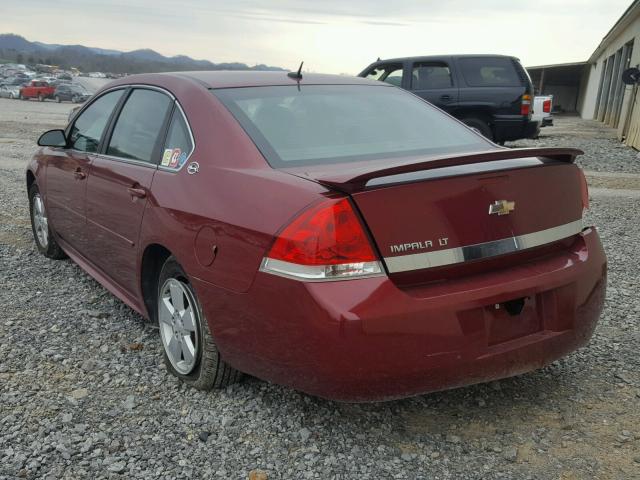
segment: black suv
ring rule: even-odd
[[[91,95],[81,86],[76,84],[60,83],[56,87],[53,97],[59,104],[62,101],[70,101],[74,103],[82,103],[86,101]]]
[[[452,115],[490,139],[502,144],[504,141],[538,137],[539,129],[538,122],[531,121],[533,98],[533,88],[532,83],[526,71],[515,57],[495,55],[451,55],[402,58],[386,60],[379,60],[367,67],[359,76],[387,82],[412,92]]]

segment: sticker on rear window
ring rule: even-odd
[[[171,160],[173,149],[165,149],[163,155],[161,163],[161,165],[166,166],[168,166]]]
[[[181,150],[180,148],[176,148],[174,149],[173,149],[170,162],[168,166],[172,168],[174,168],[178,167],[178,163],[180,158]]]
[[[186,162],[187,156],[186,152],[184,152],[179,148],[169,148],[165,149],[162,157],[161,165],[171,168],[179,168]]]

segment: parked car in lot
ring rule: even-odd
[[[15,99],[19,98],[20,92],[20,87],[15,85],[6,85],[2,84],[4,85],[0,85],[0,97],[7,98]]]
[[[533,97],[533,86],[526,71],[515,57],[495,55],[449,55],[400,58],[376,61],[361,72],[359,76],[386,82],[410,91],[457,118],[486,137],[500,143],[505,141],[536,137],[539,130],[539,124],[531,119],[531,104]]]
[[[81,86],[76,84],[59,84],[55,89],[53,97],[59,104],[62,101],[70,101],[74,103],[81,103],[87,100],[90,96],[89,92]]]
[[[595,227],[582,225],[589,198],[583,173],[573,161],[580,151],[566,148],[502,149],[418,97],[383,83],[355,77],[287,74],[280,72],[192,72],[188,73],[135,75],[110,83],[82,107],[65,130],[46,131],[37,142],[41,146],[27,167],[26,179],[33,231],[38,251],[52,259],[68,256],[129,306],[158,325],[167,370],[194,388],[207,389],[229,385],[243,372],[327,398],[354,401],[390,399],[516,375],[545,365],[588,343],[602,309],[606,280],[606,259]]]
[[[29,82],[29,80],[24,78],[15,76],[16,77],[9,77],[2,80],[2,83],[6,85],[21,86]]]
[[[39,101],[44,101],[45,99],[52,98],[55,90],[55,87],[49,85],[47,82],[38,80],[33,80],[28,83],[24,85],[20,88],[19,95],[21,99],[26,100],[33,98],[37,98]]]
[[[553,95],[535,95],[532,114],[532,119],[540,124],[540,127],[553,126],[553,120],[552,110],[553,106]]]

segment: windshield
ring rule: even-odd
[[[353,161],[414,155],[457,153],[493,149],[488,141],[414,95],[397,88],[362,85],[304,85],[302,86],[279,86],[217,89],[212,91],[232,113],[273,167],[279,167]]]

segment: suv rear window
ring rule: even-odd
[[[470,58],[461,58],[458,60],[463,76],[468,86],[521,86],[522,82],[516,70],[513,60],[509,58],[493,57],[475,57]]]
[[[491,144],[461,124],[425,102],[403,90],[386,86],[348,85],[311,85],[293,86],[280,86],[218,89],[211,91],[224,103],[255,143],[272,167],[278,167],[354,161],[402,156],[486,150],[491,148]]]

